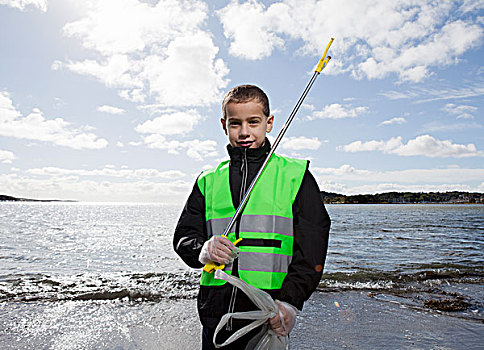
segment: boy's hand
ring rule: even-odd
[[[199,260],[202,264],[206,264],[212,262],[216,262],[220,264],[229,264],[237,257],[238,249],[232,242],[225,237],[217,236],[212,236],[209,240],[205,242],[203,246],[199,256]]]
[[[279,314],[278,314],[269,320],[272,329],[280,336],[284,336],[289,334],[292,330],[294,326],[296,321],[296,317],[299,312],[297,308],[292,305],[288,303],[276,300],[275,302],[279,307]],[[283,319],[284,323],[280,320]]]

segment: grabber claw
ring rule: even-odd
[[[207,264],[203,267],[203,271],[210,273],[214,272],[216,270],[221,270],[225,268],[225,264],[219,264],[214,262],[212,263]],[[239,238],[233,243],[235,247],[242,239],[243,238]],[[227,236],[223,235],[221,236],[227,238]]]

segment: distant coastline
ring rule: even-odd
[[[484,193],[472,192],[462,192],[458,191],[444,192],[389,192],[374,194],[345,195],[336,193],[321,191],[321,195],[325,204],[435,204],[439,203],[444,204],[484,204]]]
[[[321,191],[321,195],[325,204],[440,204],[484,204],[484,193],[474,192],[462,192],[458,191],[444,192],[390,192],[371,194],[346,195],[337,193]],[[15,197],[7,195],[0,195],[0,202],[78,202],[74,200],[42,199],[36,199]]]
[[[0,202],[5,201],[25,202],[77,202],[73,200],[65,200],[47,199],[39,200],[37,199],[21,198],[5,195],[0,195]]]

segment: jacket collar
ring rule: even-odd
[[[269,141],[266,136],[264,144],[258,148],[251,148],[245,149],[241,147],[234,147],[229,144],[227,146],[227,150],[230,157],[230,161],[232,165],[238,164],[242,162],[242,158],[244,155],[244,151],[246,152],[248,163],[254,163],[263,162],[269,152],[271,148],[271,145]]]

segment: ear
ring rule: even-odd
[[[220,119],[220,120],[225,134],[228,135],[227,131],[226,120],[223,118]]]
[[[272,129],[273,127],[274,117],[275,116],[271,115],[267,118],[267,122],[266,131],[268,134]]]

